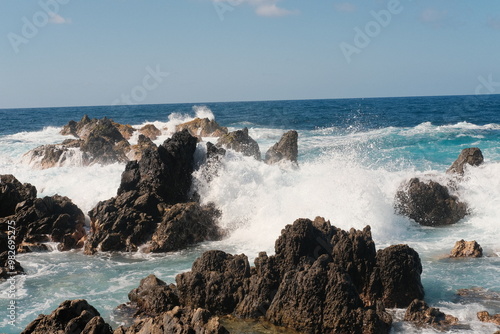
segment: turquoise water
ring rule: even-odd
[[[65,299],[86,298],[115,327],[122,321],[113,311],[116,306],[127,301],[127,293],[151,272],[167,282],[174,282],[175,275],[189,269],[195,258],[207,249],[219,249],[233,253],[245,253],[251,260],[261,251],[273,252],[274,242],[285,225],[300,217],[325,216],[333,225],[346,229],[371,225],[377,248],[399,243],[407,243],[419,252],[424,267],[423,280],[427,302],[471,324],[473,332],[492,333],[495,327],[476,321],[476,312],[484,310],[500,314],[500,302],[479,300],[466,304],[455,296],[456,290],[478,286],[500,293],[500,208],[500,96],[451,97],[253,102],[165,105],[9,110],[0,110],[0,174],[12,173],[22,182],[29,182],[36,186],[40,196],[58,194],[70,197],[85,212],[91,209],[97,202],[115,196],[124,164],[82,167],[76,159],[60,167],[40,171],[22,157],[25,152],[41,144],[57,143],[67,138],[58,134],[60,127],[72,119],[79,120],[85,113],[98,118],[105,116],[138,127],[150,121],[164,131],[157,144],[169,137],[174,126],[197,115],[213,117],[222,125],[235,129],[247,126],[264,153],[288,128],[299,131],[299,169],[282,166],[269,166],[232,152],[228,154],[219,175],[209,185],[195,172],[195,186],[205,202],[214,201],[223,212],[220,224],[231,233],[226,240],[202,244],[178,253],[160,254],[105,254],[86,256],[77,251],[62,253],[56,251],[17,256],[29,275],[16,278],[18,314],[15,327],[8,325],[6,315],[8,282],[0,284],[0,332],[18,333],[40,313],[49,313]],[[422,227],[403,217],[395,215],[392,206],[394,195],[400,183],[411,177],[431,178],[446,183],[450,179],[444,172],[464,147],[480,146],[486,159],[483,166],[469,170],[456,191],[472,210],[472,214],[454,226],[439,228]],[[445,256],[459,239],[478,240],[488,256],[481,259],[449,260]],[[418,330],[396,319],[394,333],[429,332],[434,330]]]

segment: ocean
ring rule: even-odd
[[[41,313],[48,314],[66,299],[85,298],[115,328],[124,320],[112,311],[119,305],[128,301],[127,293],[150,273],[169,283],[174,281],[177,274],[190,269],[193,261],[206,250],[217,249],[232,253],[245,253],[252,261],[260,251],[274,252],[274,243],[283,228],[298,218],[326,217],[335,226],[345,229],[371,227],[377,250],[393,244],[408,244],[420,254],[423,267],[422,279],[428,304],[457,317],[476,333],[494,333],[496,326],[477,321],[476,313],[483,310],[500,314],[500,299],[496,298],[476,298],[465,300],[456,295],[457,290],[481,287],[488,293],[500,292],[500,95],[248,102],[52,108],[0,110],[0,174],[12,174],[22,182],[36,186],[39,196],[63,195],[69,197],[86,213],[100,201],[116,195],[124,164],[82,167],[77,155],[61,167],[41,170],[24,158],[23,154],[39,145],[59,143],[68,138],[59,134],[60,128],[71,120],[80,120],[85,113],[92,118],[108,117],[117,122],[139,127],[152,122],[164,132],[155,142],[159,144],[171,135],[175,125],[199,117],[213,117],[220,124],[232,130],[248,127],[250,136],[259,143],[263,155],[287,130],[293,129],[299,132],[299,168],[266,164],[230,151],[218,175],[207,185],[195,171],[194,183],[204,202],[214,202],[222,211],[220,225],[231,233],[224,240],[204,243],[179,252],[162,254],[124,253],[109,253],[87,256],[80,251],[20,254],[16,257],[28,274],[16,277],[17,317],[15,327],[8,324],[7,311],[9,282],[0,283],[0,332],[18,333]],[[465,147],[480,147],[485,158],[483,166],[469,169],[455,192],[471,208],[471,214],[455,225],[440,228],[424,227],[395,213],[393,208],[394,196],[401,183],[415,176],[447,183],[450,177],[445,172]],[[478,259],[448,259],[447,255],[459,239],[475,240],[481,245],[486,256]],[[394,310],[393,333],[435,333],[434,329],[418,329],[402,321],[404,310]]]

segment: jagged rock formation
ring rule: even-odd
[[[199,119],[201,118],[196,118],[193,120],[176,126],[176,131],[181,131],[187,129],[191,135],[201,139],[203,137],[220,137],[228,133],[228,129],[219,125],[215,120],[211,120],[207,118]]]
[[[500,326],[500,314],[490,315],[489,312],[485,311],[480,311],[482,312],[478,312],[477,315],[478,319],[483,322],[488,322],[493,323],[499,326]]]
[[[437,226],[453,224],[464,218],[467,213],[467,207],[465,203],[459,201],[457,197],[449,194],[448,188],[433,181],[425,182],[421,181],[417,178],[412,178],[410,181],[402,185],[396,194],[395,203],[395,207],[397,212],[414,220],[418,223],[425,226]]]
[[[482,257],[483,255],[483,251],[481,246],[475,241],[466,241],[462,239],[462,240],[456,242],[455,246],[454,247],[451,252],[450,257]]]
[[[140,133],[145,136],[152,140],[156,140],[158,136],[162,135],[161,134],[161,130],[157,129],[155,125],[151,124],[147,124],[140,128],[139,131]]]
[[[130,151],[127,156],[130,160],[136,160],[138,161],[142,159],[142,155],[145,151],[149,149],[149,150],[157,148],[157,146],[153,143],[151,139],[142,134],[140,134],[138,138],[138,142],[136,145],[132,145]]]
[[[447,173],[455,173],[460,175],[464,175],[464,167],[467,165],[474,166],[478,166],[482,164],[484,160],[483,154],[479,148],[467,148],[462,150],[459,156],[453,163],[447,171]]]
[[[244,129],[231,132],[220,137],[216,145],[218,147],[224,147],[228,149],[231,149],[237,152],[241,152],[244,156],[253,156],[256,160],[261,160],[261,156],[260,149],[256,141],[249,136],[248,132],[248,128],[244,128]]]
[[[452,327],[458,323],[458,319],[450,315],[445,314],[438,309],[439,308],[429,307],[425,301],[421,300],[415,299],[408,307],[405,313],[404,320],[407,321],[412,322],[419,327],[423,327],[430,326],[442,331],[448,330]]]
[[[298,155],[298,135],[297,131],[292,130],[287,132],[281,137],[280,141],[271,147],[266,153],[265,158],[265,162],[269,164],[273,164],[278,162],[282,160],[287,160],[296,163]]]
[[[58,333],[91,334],[113,334],[112,328],[103,320],[98,311],[85,300],[67,300],[60,304],[58,308],[49,315],[41,315],[27,326],[21,334],[37,334]]]
[[[141,244],[150,243],[144,251],[160,252],[177,250],[199,241],[220,239],[221,235],[216,223],[219,213],[215,208],[190,201],[190,191],[194,166],[194,154],[198,140],[185,130],[175,134],[158,147],[153,146],[145,150],[140,161],[132,161],[128,163],[123,173],[117,196],[99,203],[89,213],[91,220],[91,234],[85,246],[85,252],[90,255],[98,251],[136,251]]]
[[[41,198],[36,197],[37,189],[29,184],[21,184],[13,175],[0,175],[0,197],[2,201],[2,208],[0,218],[1,229],[5,234],[8,230],[8,221],[15,221],[16,243],[18,252],[44,249],[41,243],[52,241],[60,243],[59,247],[61,251],[82,247],[86,233],[84,229],[85,220],[83,212],[68,198],[57,195]]]

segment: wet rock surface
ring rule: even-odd
[[[448,188],[436,182],[432,181],[427,182],[421,181],[417,178],[412,178],[409,182],[405,183],[396,194],[395,207],[398,213],[406,216],[420,224],[426,226],[440,226],[454,224],[456,223],[467,215],[467,205],[459,200],[456,196],[450,195]]]
[[[466,241],[462,239],[462,240],[456,242],[456,243],[453,249],[451,250],[450,257],[473,257],[475,258],[484,256],[483,255],[483,251],[481,246],[475,241]]]
[[[429,307],[425,301],[416,299],[409,305],[405,313],[404,320],[414,323],[418,327],[423,327],[430,326],[435,328],[439,330],[450,330],[454,326],[458,324],[458,319],[450,315],[445,314],[438,309],[439,308]]]
[[[485,322],[493,323],[499,326],[500,326],[500,314],[498,314],[490,315],[489,312],[485,311],[482,311],[477,313],[477,317],[480,321]]]
[[[176,131],[181,131],[187,129],[191,135],[198,138],[207,137],[220,137],[225,135],[228,133],[228,129],[219,125],[215,120],[211,120],[208,118],[196,118],[193,120],[176,126]]]
[[[281,138],[279,142],[275,144],[266,152],[265,157],[265,162],[269,164],[273,164],[283,160],[290,161],[296,163],[298,155],[298,135],[297,131],[292,130],[285,133]]]
[[[158,129],[155,125],[151,124],[147,124],[140,128],[139,131],[142,135],[143,135],[147,137],[151,140],[156,140],[161,134],[161,130]]]
[[[255,140],[250,137],[248,132],[248,128],[244,128],[244,129],[231,132],[220,137],[217,142],[216,146],[234,150],[234,151],[239,152],[246,156],[251,156],[258,160],[261,160],[261,154],[259,146]]]
[[[458,158],[453,163],[447,171],[447,173],[462,175],[464,174],[465,169],[467,165],[472,166],[478,166],[482,164],[484,160],[483,154],[479,148],[467,148],[462,150]]]

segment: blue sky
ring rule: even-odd
[[[492,84],[481,92],[500,93],[500,1],[426,0],[353,1],[245,0],[54,0],[27,1],[2,0],[0,14],[0,108],[103,105],[133,103],[142,104],[167,103],[365,97],[429,95],[474,94],[481,77]]]

